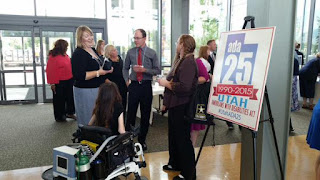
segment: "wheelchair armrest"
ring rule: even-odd
[[[79,125],[79,133],[77,134],[77,138],[79,142],[82,140],[87,140],[94,143],[101,145],[108,137],[112,136],[112,132],[110,129],[103,127],[94,126],[84,125]]]
[[[93,133],[96,133],[102,135],[110,136],[112,135],[112,131],[110,129],[103,127],[96,126],[82,125],[80,123],[79,127],[81,130]]]
[[[132,133],[130,132],[126,132],[126,133],[118,135],[116,138],[111,141],[111,145],[116,145],[121,143],[126,140],[131,138],[132,137]]]

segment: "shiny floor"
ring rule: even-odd
[[[205,147],[204,149],[197,167],[197,180],[229,180],[240,179],[240,158],[241,144],[220,145],[215,147]],[[314,167],[316,159],[320,152],[309,148],[305,141],[306,135],[294,136],[289,138],[288,149],[287,172],[286,179],[291,180],[309,180],[315,179],[315,171]],[[150,180],[171,180],[178,173],[166,172],[162,171],[162,166],[166,164],[168,159],[168,152],[158,152],[154,153],[145,154],[146,161],[148,165],[146,169],[142,169],[141,174]],[[0,180],[41,180],[41,173],[51,166],[44,166],[46,167],[41,167],[7,171],[0,172]],[[135,179],[131,176],[126,179]]]

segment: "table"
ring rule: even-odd
[[[160,86],[159,86],[158,82],[154,82],[156,83],[152,85],[153,96],[152,103],[152,107],[150,115],[149,124],[152,125],[153,121],[153,112],[159,112],[161,107],[161,100],[163,96],[162,96],[164,92],[164,87]],[[154,108],[155,98],[155,96],[158,96],[159,98],[159,100],[157,106],[159,107]],[[138,107],[137,113],[137,117],[141,118],[140,109],[140,104]],[[157,108],[159,109],[156,109]]]

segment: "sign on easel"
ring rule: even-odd
[[[275,27],[270,27],[264,28],[251,29],[221,33],[220,41],[215,64],[208,104],[207,112],[215,117],[226,120],[250,129],[256,131],[258,130],[259,120],[263,100],[265,84],[266,82],[271,54],[275,31]]]

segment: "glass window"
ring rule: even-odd
[[[125,53],[131,48],[135,46],[133,41],[134,31],[137,29],[141,28],[145,30],[147,34],[147,46],[155,50],[159,54],[159,44],[158,21],[158,6],[154,6],[160,1],[158,0],[136,0],[129,4],[127,0],[118,0],[118,3],[112,0],[107,0],[107,6],[108,18],[107,16],[108,24],[108,43],[113,44],[116,48],[120,50],[119,53],[125,59]],[[120,6],[116,6],[117,3]]]
[[[228,4],[226,0],[190,0],[190,15],[189,13],[190,34],[194,37],[196,41],[197,47],[204,45],[206,45],[208,40],[213,39],[219,39],[220,33],[226,31],[227,7]]]
[[[295,40],[296,42],[301,43],[302,41],[302,33],[303,25],[303,21],[304,13],[303,15],[304,9],[304,4],[305,0],[298,0],[297,3],[296,12],[296,16],[295,33]],[[307,38],[306,36],[305,38]]]
[[[0,54],[1,54],[0,58],[2,59],[0,65],[1,63],[1,69],[6,70],[32,70],[33,68],[33,55],[32,44],[31,31],[18,31],[0,30]]]
[[[231,7],[231,13],[230,28],[231,32],[233,30],[238,30],[242,29],[242,27],[244,23],[244,17],[246,16],[247,12],[247,0],[232,0]]]
[[[301,52],[306,55],[307,53],[307,46],[308,36],[309,22],[310,12],[311,0],[306,0],[305,3],[306,3],[305,6],[305,12],[303,18],[304,16],[303,24],[303,28],[302,26],[303,30],[301,46]]]
[[[2,1],[0,7],[0,14],[18,15],[35,15],[34,6],[34,0],[10,0],[6,1]]]
[[[314,55],[318,53],[319,51],[320,53],[319,46],[319,38],[320,22],[320,4],[319,0],[317,2],[316,0],[315,12],[313,28],[312,35],[312,41],[311,54],[309,55]]]
[[[45,16],[66,17],[74,17],[91,18],[95,18],[104,19],[105,17],[105,0],[53,0],[55,1],[49,0],[38,0],[36,1],[37,15],[40,16]]]
[[[171,0],[162,0],[162,47],[161,51],[162,51],[161,63],[162,67],[167,66],[171,66]]]

